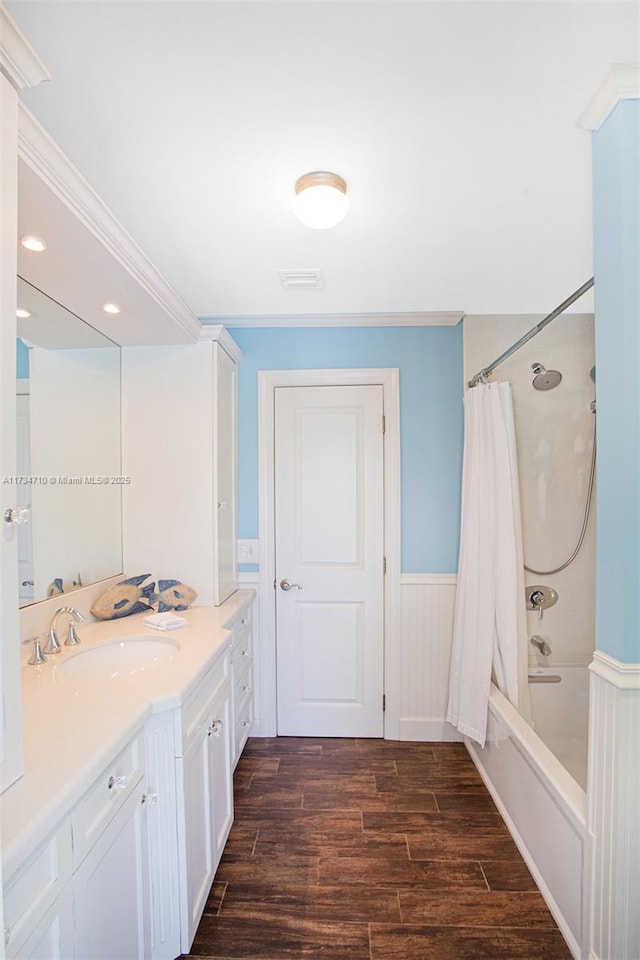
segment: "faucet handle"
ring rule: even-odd
[[[81,640],[75,628],[74,622],[70,621],[69,623],[67,635],[65,642],[65,645],[77,645],[81,643]]]
[[[47,658],[42,650],[41,641],[38,636],[33,636],[22,641],[23,644],[33,643],[33,650],[28,661],[29,665],[39,665],[47,662]]]

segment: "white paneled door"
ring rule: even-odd
[[[275,392],[275,536],[278,735],[383,737],[384,605],[384,514],[383,387],[378,385],[276,387]]]

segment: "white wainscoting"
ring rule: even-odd
[[[638,816],[640,794],[640,664],[624,664],[596,650],[591,666],[588,795],[588,827],[594,838],[590,946],[590,960],[636,960],[640,955],[640,830]]]
[[[400,581],[401,639],[399,658],[400,686],[400,739],[417,741],[462,740],[461,736],[445,719],[447,705],[456,576],[452,574],[403,574]]]
[[[399,718],[399,739],[416,741],[461,740],[461,736],[445,720],[448,692],[448,683],[456,577],[452,574],[403,574],[400,578],[400,625],[397,644],[386,643],[385,658],[394,658],[396,674],[399,678],[398,693],[400,702],[395,711]],[[260,612],[259,572],[241,572],[238,579],[242,587],[255,589],[257,593],[253,615],[254,647],[255,717],[251,731],[252,736],[275,736],[275,671],[272,663],[273,651],[267,648],[260,634],[261,617]]]

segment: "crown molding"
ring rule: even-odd
[[[625,99],[640,99],[640,64],[612,64],[603,81],[578,120],[578,125],[586,130],[597,131],[602,125],[619,102]]]
[[[205,329],[209,324],[220,324],[228,328],[283,327],[347,327],[362,326],[366,327],[383,326],[450,326],[458,324],[464,317],[464,311],[447,312],[365,313],[304,314],[274,314],[200,317]]]
[[[210,341],[219,343],[232,360],[237,364],[241,362],[244,356],[242,351],[223,325],[202,325],[198,339],[204,342]]]
[[[115,260],[139,285],[192,341],[197,341],[201,327],[199,321],[109,210],[97,194],[27,108],[20,102],[18,124],[18,155],[65,205],[83,226],[93,234]]]
[[[45,80],[51,80],[51,74],[45,64],[35,51],[3,3],[0,3],[0,70],[17,90],[33,87]]]

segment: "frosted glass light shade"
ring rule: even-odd
[[[346,192],[347,188],[345,180],[336,174],[325,172],[313,172],[300,177],[296,183],[296,194],[293,204],[294,211],[299,220],[306,225],[315,229],[326,229],[334,226],[344,219],[350,208],[350,202]]]

